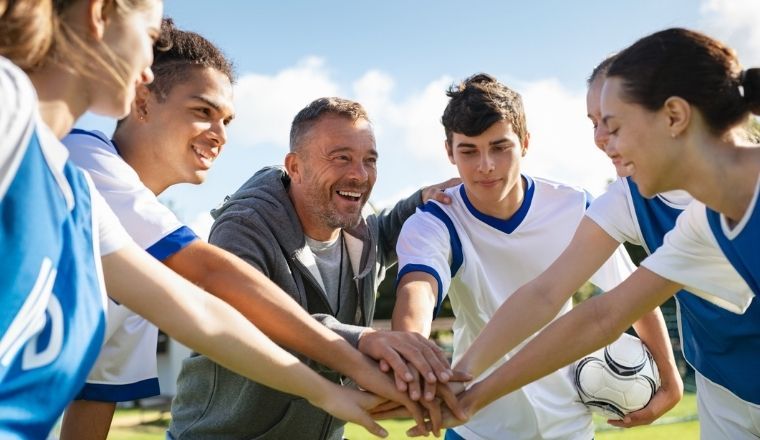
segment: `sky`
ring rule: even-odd
[[[599,61],[648,34],[670,27],[684,27],[701,31],[722,40],[736,50],[744,67],[760,67],[760,0],[649,0],[623,1],[569,0],[509,1],[484,0],[471,4],[445,0],[323,1],[165,0],[165,15],[173,18],[179,28],[198,32],[219,46],[235,62],[238,79],[234,89],[236,118],[228,128],[228,142],[203,185],[180,184],[168,190],[160,197],[204,239],[211,222],[208,212],[263,166],[281,164],[288,149],[289,126],[296,112],[320,96],[339,96],[363,103],[373,121],[379,154],[378,177],[371,199],[375,206],[388,206],[422,186],[436,183],[456,175],[456,168],[448,162],[443,146],[444,132],[439,120],[446,103],[445,88],[477,72],[489,72],[523,96],[531,142],[522,166],[525,173],[581,186],[598,196],[615,173],[607,158],[593,146],[592,127],[585,114],[586,77]],[[76,126],[112,133],[114,121],[88,114]]]

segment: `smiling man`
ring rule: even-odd
[[[361,104],[340,98],[319,98],[295,115],[290,134],[290,151],[285,158],[285,168],[267,167],[257,172],[213,214],[216,218],[210,234],[209,242],[235,254],[263,273],[290,295],[307,311],[326,326],[375,359],[390,359],[395,373],[404,369],[409,355],[420,348],[429,347],[431,367],[440,352],[427,339],[416,333],[376,331],[369,328],[374,313],[376,289],[388,266],[395,263],[395,244],[403,221],[427,198],[447,199],[437,185],[421,190],[388,211],[376,215],[365,207],[376,179],[378,153],[371,123]],[[205,356],[196,355],[184,362],[178,381],[169,435],[176,440],[200,438],[227,439],[251,438],[264,439],[342,439],[343,423],[301,398],[265,387],[219,366]],[[316,362],[311,365],[327,379],[346,384],[345,376]],[[447,360],[439,357],[442,380],[450,377]],[[425,377],[435,380],[432,368],[426,368]]]
[[[487,74],[477,74],[447,91],[450,99],[442,118],[446,136],[445,147],[449,160],[456,166],[463,183],[446,191],[453,201],[449,206],[430,202],[419,209],[404,225],[398,241],[399,281],[392,329],[418,332],[426,337],[430,332],[431,319],[447,294],[450,298],[454,314],[454,361],[458,360],[504,301],[518,288],[544,271],[569,243],[590,201],[585,190],[521,173],[521,162],[528,149],[529,138],[521,96]],[[494,402],[472,416],[468,422],[446,433],[446,439],[591,439],[594,434],[589,411],[579,400],[571,378],[569,366]],[[634,266],[619,249],[592,278],[593,283],[604,289],[613,287],[630,273]],[[567,312],[572,305],[569,299],[563,306],[561,313]]]
[[[177,273],[228,302],[276,342],[351,376],[364,388],[411,406],[417,406],[377,369],[376,362],[363,355],[342,338],[315,320],[284,292],[261,273],[234,255],[201,240],[157,199],[157,195],[176,183],[200,184],[227,141],[226,126],[233,118],[232,82],[234,78],[231,65],[218,48],[198,34],[176,29],[170,20],[164,20],[160,44],[170,48],[154,50],[155,82],[139,87],[129,115],[119,123],[112,140],[101,133],[76,130],[64,140],[75,163],[89,172],[96,186],[135,241]],[[158,394],[156,363],[157,329],[146,320],[111,300],[108,305],[108,326],[104,346],[83,390],[66,412],[61,435],[63,439],[106,439],[116,402],[138,399]],[[430,351],[429,345],[409,345],[407,354],[431,369],[420,350]],[[444,371],[447,365],[439,365],[438,372]]]

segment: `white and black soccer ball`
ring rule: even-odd
[[[576,363],[575,382],[582,402],[594,412],[599,413],[610,419],[622,419],[626,414],[640,409],[647,405],[661,384],[657,368],[648,350],[638,338],[624,333],[617,341],[581,359]]]

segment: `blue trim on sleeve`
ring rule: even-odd
[[[448,230],[450,238],[450,243],[452,254],[452,259],[450,268],[451,274],[451,278],[453,278],[463,264],[463,254],[461,242],[455,227],[452,221],[439,205],[434,202],[428,202],[419,208],[421,211],[426,212],[434,216],[444,223]]]
[[[453,429],[449,428],[450,429],[446,429],[445,434],[444,440],[467,440],[455,431]]]
[[[120,385],[98,384],[86,383],[74,400],[84,400],[110,402],[121,402],[128,401],[155,396],[160,394],[160,390],[158,378],[152,378],[129,384]]]
[[[162,261],[178,252],[199,237],[188,227],[183,225],[146,249],[149,254],[160,261]]]
[[[585,205],[585,210],[587,210],[592,202],[593,202],[595,198],[594,197],[588,190],[584,189],[583,190],[586,198]]]
[[[525,180],[527,184],[523,201],[521,205],[515,213],[508,219],[502,219],[485,214],[476,209],[467,196],[464,185],[460,186],[460,193],[465,204],[471,214],[481,221],[498,230],[508,234],[512,233],[519,226],[526,216],[531,205],[535,187],[534,182],[528,175],[521,175]]]
[[[399,271],[396,280],[396,287],[403,276],[412,272],[423,272],[429,274],[434,277],[438,284],[437,289],[436,303],[433,315],[433,319],[439,315],[442,304],[442,282],[440,276],[436,270],[430,266],[419,264],[407,264]]]
[[[69,134],[82,135],[90,136],[108,144],[112,143],[110,139],[109,139],[102,133],[98,131],[89,131],[77,128],[73,128]]]

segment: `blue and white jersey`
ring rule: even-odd
[[[162,261],[179,251],[198,238],[189,228],[181,223],[173,212],[160,202],[156,196],[144,185],[136,171],[120,156],[115,144],[100,132],[75,129],[62,141],[68,149],[72,161],[91,175],[96,187],[134,240],[156,259]],[[160,391],[157,375],[156,347],[158,330],[154,325],[125,307],[109,300],[106,340],[99,357],[88,378],[85,386],[76,398],[80,399],[115,402],[133,400],[158,395]]]
[[[684,357],[691,366],[706,378],[749,402],[760,404],[760,380],[753,380],[760,368],[760,302],[754,300],[743,315],[733,313],[687,291],[683,290],[676,294],[678,309],[678,322]],[[615,239],[642,245],[649,255],[661,246],[666,233],[675,227],[677,218],[693,199],[684,191],[674,191],[648,198],[642,197],[635,183],[629,178],[618,180],[611,185],[607,192],[598,198],[588,210],[587,215]]]
[[[103,341],[106,298],[99,257],[119,249],[128,239],[118,222],[94,189],[88,176],[68,161],[66,150],[38,117],[36,112],[37,102],[33,87],[24,73],[0,56],[0,236],[0,251],[3,255],[4,269],[0,274],[0,336],[0,439],[32,439],[45,438],[68,402],[81,387]]]
[[[427,272],[438,280],[438,305],[448,294],[455,314],[454,331],[454,363],[460,358],[504,301],[516,290],[546,270],[570,242],[584,214],[589,198],[585,191],[546,180],[522,176],[527,184],[525,198],[520,207],[509,220],[498,219],[480,212],[471,204],[463,185],[446,190],[453,200],[449,206],[429,201],[405,222],[398,241],[399,276],[416,271]],[[594,436],[589,410],[580,402],[572,380],[572,366],[567,366],[514,392],[500,398],[477,413],[464,425],[454,430],[466,439],[536,438],[549,439],[589,439]],[[592,277],[592,281],[604,290],[616,286],[632,272],[634,266],[624,251],[620,250]],[[525,341],[484,373],[488,374],[525,345]],[[567,313],[572,307],[569,299],[559,314]]]
[[[736,313],[745,313],[752,301],[755,294],[752,288],[732,264],[722,250],[715,233],[708,219],[708,211],[704,204],[695,199],[677,219],[675,228],[665,235],[663,245],[641,263],[644,267],[661,276],[683,285],[689,291],[719,306]],[[751,237],[753,233],[751,210],[742,222],[732,229],[732,241],[741,236],[735,243],[741,246],[751,245],[751,240],[745,242],[743,237]],[[746,254],[747,262],[751,263],[751,256]],[[743,252],[749,252],[745,247]]]

